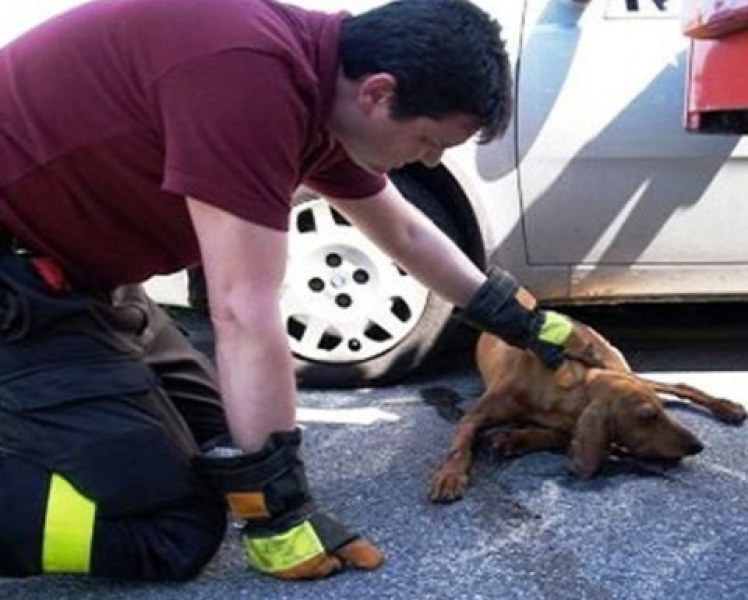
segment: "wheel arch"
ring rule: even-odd
[[[484,228],[480,225],[477,195],[469,193],[464,184],[456,178],[454,172],[443,163],[434,168],[428,168],[418,163],[409,165],[397,171],[390,173],[393,182],[397,185],[401,178],[408,178],[428,189],[433,195],[439,199],[443,206],[455,219],[460,226],[460,237],[457,241],[458,245],[479,268],[485,269],[487,262],[487,249]]]

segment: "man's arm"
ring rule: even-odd
[[[279,308],[279,295],[287,258],[287,234],[248,222],[197,199],[188,199],[189,211],[198,237],[209,291],[211,316],[216,333],[216,356],[220,387],[229,426],[235,444],[247,453],[259,450],[272,432],[291,431],[295,426],[295,386],[292,361]]]
[[[331,204],[378,246],[419,281],[454,305],[464,307],[487,278],[485,274],[473,264],[454,242],[429,219],[403,197],[390,181],[379,194],[368,198],[355,200],[329,200]]]
[[[287,234],[250,223],[196,199],[187,199],[188,206],[199,241],[210,298],[211,317],[216,331],[216,353],[221,391],[233,444],[227,446],[225,440],[215,440],[214,448],[204,447],[195,460],[196,468],[226,497],[235,517],[245,521],[241,537],[246,560],[254,569],[282,579],[313,579],[327,576],[347,564],[366,570],[376,569],[384,562],[384,555],[369,541],[317,506],[309,489],[300,452],[301,434],[295,426],[295,387],[292,361],[279,309],[279,293],[287,258]]]
[[[554,312],[537,310],[537,301],[531,293],[520,285],[508,272],[498,272],[489,279],[467,258],[457,245],[424,215],[409,203],[390,182],[379,194],[366,199],[345,201],[332,199],[331,203],[403,268],[429,288],[463,310],[460,315],[465,321],[482,330],[498,335],[510,344],[532,350],[549,367],[558,370],[566,358],[571,357],[591,365],[600,366],[602,360],[590,353],[590,348],[574,323],[564,316]]]

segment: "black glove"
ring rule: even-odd
[[[476,292],[459,316],[465,322],[479,329],[496,335],[511,345],[524,349],[528,349],[537,355],[544,364],[555,370],[565,361],[565,346],[574,333],[574,325],[568,317],[552,311],[546,311],[526,307],[517,299],[521,288],[515,278],[507,272],[498,272],[490,275],[488,279]]]
[[[249,455],[235,448],[227,438],[219,439],[208,445],[195,459],[195,467],[226,497],[234,518],[246,520],[242,532],[242,542],[248,563],[259,571],[283,579],[313,579],[327,576],[338,570],[345,564],[368,570],[379,567],[384,561],[383,555],[373,544],[351,531],[333,516],[318,509],[309,492],[304,466],[299,456],[301,432],[297,429],[290,432],[273,433],[266,444],[259,452]]]

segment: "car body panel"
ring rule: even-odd
[[[487,209],[498,242],[488,246],[493,263],[510,269],[542,299],[562,301],[614,301],[644,299],[707,299],[745,295],[748,288],[748,258],[743,233],[748,223],[748,207],[738,199],[748,183],[745,140],[738,135],[694,135],[684,131],[683,120],[688,40],[680,32],[680,3],[671,1],[660,12],[650,0],[639,1],[640,12],[632,12],[625,0],[527,0],[516,68],[517,105],[514,131],[497,143],[478,149],[478,192],[493,209]],[[520,211],[509,207],[513,182],[503,187],[500,182],[511,175],[502,165],[503,147],[516,141]],[[499,220],[513,223],[510,230],[500,224]]]
[[[582,265],[728,263],[747,259],[742,239],[748,220],[748,205],[735,201],[733,190],[746,189],[748,170],[733,162],[739,139],[733,136],[701,136],[685,133],[682,123],[687,43],[679,28],[678,11],[665,18],[620,17],[609,18],[607,8],[613,5],[623,10],[625,0],[591,1],[575,25],[530,24],[521,56],[519,131],[523,209],[526,227],[529,263]],[[556,58],[552,68],[565,74],[553,98],[546,101],[543,61],[549,56],[563,56],[566,64]],[[550,100],[556,100],[543,127],[536,126]],[[530,0],[528,6],[549,4]]]

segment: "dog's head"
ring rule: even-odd
[[[677,461],[686,456],[695,454],[703,450],[703,445],[695,435],[668,415],[665,411],[661,401],[650,385],[631,374],[602,369],[591,369],[586,384],[590,401],[578,419],[570,449],[573,470],[582,478],[592,477],[606,460],[612,447],[616,445],[637,458],[671,461]]]

